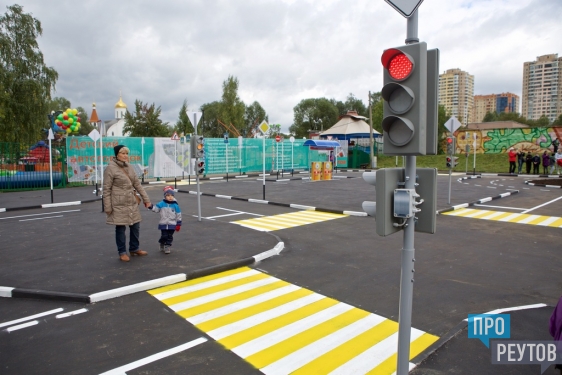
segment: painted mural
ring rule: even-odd
[[[476,153],[504,153],[508,151],[510,147],[526,152],[537,153],[541,153],[544,151],[553,151],[552,140],[557,138],[562,141],[562,127],[537,128],[503,129],[473,130],[459,130],[454,134],[456,138],[456,153],[460,154],[466,152],[466,145],[470,146],[470,153],[474,153],[474,143],[476,143]]]

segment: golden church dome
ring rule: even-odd
[[[122,100],[121,95],[119,101],[115,104],[115,108],[127,108],[127,106]]]

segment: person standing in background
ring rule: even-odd
[[[517,154],[514,148],[512,146],[509,150],[508,154],[509,162],[509,172],[510,174],[514,174],[515,172],[516,164]]]
[[[548,173],[548,168],[550,164],[550,157],[546,151],[545,150],[542,156],[543,174],[547,175]]]
[[[518,174],[521,174],[522,172],[522,167],[525,161],[525,154],[523,150],[519,150],[517,153],[518,167]]]
[[[531,169],[533,157],[531,153],[532,152],[528,152],[525,158],[526,168],[526,173],[529,174],[531,173]]]

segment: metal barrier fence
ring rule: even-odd
[[[33,145],[17,143],[0,143],[0,191],[43,189],[50,188],[51,182],[49,155],[50,151],[48,146],[45,142],[41,141]],[[65,163],[63,162],[66,158],[66,148],[63,146],[56,146],[52,145],[52,170],[53,188],[62,188],[67,186],[67,172]]]
[[[186,178],[190,175],[194,175],[194,160],[190,158],[190,146],[187,140],[174,141],[168,138],[106,137],[100,142],[95,142],[87,136],[77,137],[71,136],[66,139],[66,146],[53,146],[53,188],[60,188],[72,184],[93,184],[102,180],[102,174],[105,167],[114,155],[113,147],[121,143],[130,149],[130,162],[139,176],[146,179],[161,178]],[[302,139],[291,142],[287,139],[281,142],[270,139],[261,139],[251,138],[231,139],[226,144],[222,138],[206,138],[205,149],[206,175],[261,173],[264,169],[264,151],[265,153],[265,170],[269,173],[280,171],[289,173],[293,170],[309,170],[311,162],[329,161],[329,151],[312,150],[302,144],[306,141]],[[25,145],[13,143],[0,143],[0,191],[28,189],[44,189],[50,187],[49,159],[48,143],[41,141],[34,145]]]

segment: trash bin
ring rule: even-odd
[[[322,162],[312,162],[311,165],[311,180],[313,181],[317,181],[321,180],[322,164]]]
[[[322,165],[322,180],[331,180],[332,178],[332,171],[333,167],[332,162],[328,161],[329,162],[323,162]]]

